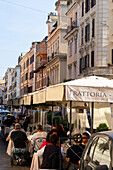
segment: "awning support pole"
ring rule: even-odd
[[[94,102],[92,102],[91,105],[92,105],[91,116],[91,134],[93,134],[93,129],[94,117]]]
[[[72,101],[70,101],[70,124],[69,125],[70,137],[71,138],[71,129],[72,117]],[[70,140],[70,145],[71,143],[71,139]]]
[[[53,100],[52,102],[52,126],[53,124]]]

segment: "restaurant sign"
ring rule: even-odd
[[[106,102],[113,103],[113,90],[112,88],[96,87],[92,87],[78,86],[80,87],[72,85],[67,85],[66,88],[66,100],[79,101],[95,102]]]

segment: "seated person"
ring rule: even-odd
[[[47,133],[42,131],[42,126],[39,124],[38,126],[37,124],[36,131],[33,135],[31,139],[31,141],[32,147],[33,147],[35,152],[39,150],[44,140],[46,139]]]
[[[83,132],[82,137],[82,144],[86,146],[87,143],[90,137],[90,133],[88,132]],[[86,137],[87,137],[87,138],[86,139]]]
[[[26,148],[26,143],[30,142],[29,141],[27,138],[26,134],[25,133],[21,131],[21,127],[19,123],[16,123],[15,126],[15,131],[12,132],[10,138],[8,139],[11,139],[14,143],[14,147],[17,148]]]
[[[10,132],[9,133],[6,139],[6,141],[9,141],[11,138],[11,133],[17,130],[15,130],[15,124],[17,123],[13,123],[13,125]],[[25,133],[24,129],[21,128],[20,130]]]
[[[51,144],[49,145],[44,146],[41,150],[37,151],[37,154],[39,157],[43,155],[43,161],[41,167],[41,169],[58,169],[59,167],[59,151],[58,140],[58,136],[55,134],[51,134],[50,137]]]
[[[41,150],[44,146],[49,145],[51,144],[50,139],[50,135],[54,133],[54,134],[58,135],[57,130],[55,129],[53,129],[49,131],[46,137],[46,139],[42,144],[40,148]]]
[[[85,147],[82,143],[81,145],[82,140],[81,139],[81,134],[76,134],[73,136],[77,139],[74,139],[73,145],[67,150],[66,160],[69,164],[68,169],[73,170],[78,170],[76,169],[80,166],[78,164],[80,159],[82,155],[82,153]]]

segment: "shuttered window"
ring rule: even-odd
[[[91,67],[94,67],[94,51],[92,51],[91,54]]]
[[[86,0],[85,3],[86,1],[85,5],[86,3],[86,7],[85,12],[87,13],[90,9],[90,0]]]
[[[93,19],[92,22],[92,37],[96,36],[95,35],[95,19]]]
[[[85,28],[85,42],[88,42],[90,39],[90,24],[87,24]]]
[[[84,15],[84,2],[82,2],[82,18]]]
[[[85,68],[88,68],[89,66],[89,55],[88,53],[85,57]]]
[[[96,4],[96,0],[91,0],[91,8],[95,6]]]
[[[81,32],[81,45],[83,45],[84,41],[84,29],[82,27]]]
[[[82,71],[82,58],[80,58],[80,71],[79,69],[81,75]]]

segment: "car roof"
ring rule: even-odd
[[[106,135],[112,138],[113,140],[113,130],[111,131],[106,131],[98,132],[92,135],[95,135],[93,136],[100,135]]]

